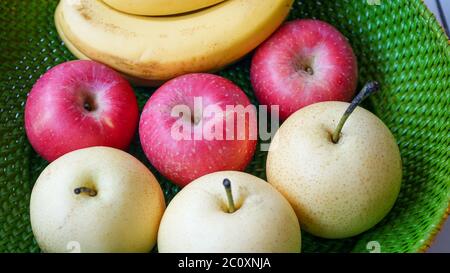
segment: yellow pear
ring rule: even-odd
[[[210,174],[197,179],[185,187],[176,195],[167,208],[160,225],[158,236],[158,251],[163,252],[170,252],[174,253],[187,252],[219,253],[228,252],[300,252],[301,240],[300,227],[295,212],[283,196],[264,180],[242,172],[224,171]]]
[[[155,177],[142,163],[132,156],[120,150],[104,147],[94,147],[79,150],[66,154],[50,164],[40,175],[32,191],[30,207],[32,230],[39,245],[44,252],[148,252],[155,246],[159,224],[165,208],[165,203],[162,191]]]
[[[378,89],[378,83],[369,83],[350,105],[343,102],[321,102],[299,110],[286,120],[274,137],[268,156],[266,169],[268,181],[286,197],[295,210],[303,229],[317,236],[328,238],[343,238],[357,235],[369,229],[379,222],[391,209],[399,193],[402,176],[402,164],[399,150],[393,135],[384,123],[373,114],[357,105],[368,95]]]

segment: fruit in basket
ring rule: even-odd
[[[143,149],[148,159],[159,172],[178,185],[183,186],[195,179],[209,173],[226,170],[244,170],[251,160],[255,151],[257,142],[257,129],[256,110],[243,91],[229,80],[216,75],[199,73],[185,75],[171,80],[158,89],[151,97],[147,103],[142,113],[139,128],[140,138]]]
[[[350,105],[344,102],[322,102],[309,106],[298,111],[285,121],[276,134],[269,152],[267,162],[267,177],[269,182],[287,198],[295,210],[303,229],[317,236],[328,238],[343,238],[360,234],[377,224],[391,209],[399,193],[402,176],[402,164],[399,150],[393,135],[382,121],[365,109],[358,107],[351,113],[356,106],[364,97],[378,88],[377,83],[369,83]],[[338,121],[344,112],[344,116]]]
[[[130,1],[116,0],[102,0],[106,3],[112,7],[120,11],[127,13],[139,15],[156,16],[171,15],[193,11],[208,7],[219,3],[225,0],[134,0]]]
[[[92,147],[75,151],[65,155],[52,163],[42,172],[35,184],[31,195],[30,210],[32,229],[40,248],[45,252],[64,252],[71,251],[70,247],[78,245],[80,252],[149,252],[156,243],[158,227],[165,208],[165,203],[162,191],[157,181],[151,172],[140,162],[130,155],[120,150],[104,147]]]
[[[180,15],[164,17],[140,17],[123,13],[111,8],[101,1],[97,0],[82,0],[76,1],[62,0],[56,10],[55,17],[60,30],[75,48],[89,58],[106,64],[126,75],[145,80],[156,84],[190,72],[196,72],[215,71],[241,58],[255,48],[275,31],[288,14],[293,0],[228,0],[221,4],[195,12]]]
[[[246,173],[229,171],[224,171],[207,175],[197,179],[179,192],[170,203],[162,219],[158,234],[158,250],[163,253],[198,252],[212,253],[235,252],[300,252],[301,246],[301,240],[300,227],[294,211],[284,197],[269,184],[259,178]]]
[[[78,149],[95,146],[108,146],[121,149],[127,148],[135,133],[139,116],[137,100],[129,83],[113,70],[102,64],[91,61],[71,61],[56,66],[43,75],[33,87],[28,97],[25,108],[25,127],[28,138],[36,152],[48,161],[52,161],[67,153]]]
[[[325,101],[350,101],[354,94],[357,84],[357,61],[351,46],[345,37],[331,25],[318,20],[305,19],[292,21],[285,24],[269,39],[258,48],[252,60],[251,73],[251,81],[257,98],[260,103],[266,105],[280,105],[280,118],[284,120],[299,109],[314,103]]]
[[[56,29],[60,38],[64,43],[65,45],[73,55],[77,58],[81,60],[91,60],[90,58],[85,55],[79,50],[68,40],[63,31],[60,25],[59,21],[59,17],[55,17],[55,23]],[[119,73],[132,84],[135,86],[146,86],[157,85],[158,83],[154,81],[150,81],[130,76],[123,73]]]

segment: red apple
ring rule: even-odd
[[[174,79],[161,86],[152,96],[147,103],[142,113],[139,127],[141,144],[148,159],[157,170],[176,184],[184,186],[197,178],[210,173],[226,170],[244,170],[251,160],[255,151],[257,142],[257,129],[256,110],[242,90],[230,81],[224,78],[210,74],[189,74]],[[228,111],[238,105],[248,112]]]
[[[28,138],[34,149],[46,160],[52,161],[69,152],[79,149],[94,146],[107,146],[122,149],[128,148],[136,129],[139,115],[137,101],[130,84],[115,71],[101,64],[91,61],[71,61],[56,66],[43,75],[37,82],[29,94],[25,108],[25,127]]]
[[[318,20],[295,20],[285,24],[270,38],[258,48],[252,60],[251,73],[251,80],[258,101],[264,105],[280,105],[280,118],[284,120],[299,109],[314,103],[325,101],[350,101],[354,95],[357,85],[357,61],[353,51],[347,39],[337,30],[333,26]]]

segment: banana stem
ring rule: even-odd
[[[372,94],[376,92],[380,89],[380,86],[378,82],[374,81],[370,82],[368,82],[353,100],[350,105],[346,110],[340,120],[337,126],[332,135],[332,139],[333,143],[337,144],[339,141],[342,129],[347,120],[356,108],[358,106],[368,97]]]

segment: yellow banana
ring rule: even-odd
[[[123,12],[138,15],[159,16],[166,15],[171,15],[183,13],[201,9],[205,8],[224,1],[225,0],[102,0],[107,4],[116,9]]]
[[[71,41],[67,38],[62,29],[59,22],[59,16],[58,16],[56,17],[55,18],[55,22],[56,28],[60,38],[65,44],[69,51],[77,58],[81,60],[91,60],[90,58],[85,55],[78,49],[73,45]],[[127,75],[123,73],[119,73],[124,77],[133,85],[136,86],[157,86],[162,84],[164,82],[158,81],[153,81],[141,79]]]
[[[56,15],[59,26],[66,37],[76,49],[89,58],[106,64],[129,76],[150,81],[164,81],[186,73],[197,72],[215,71],[239,59],[255,48],[275,31],[287,15],[294,0],[228,0],[214,6],[195,12],[176,16],[162,17],[148,17],[128,15],[111,8],[100,0],[61,0]]]

